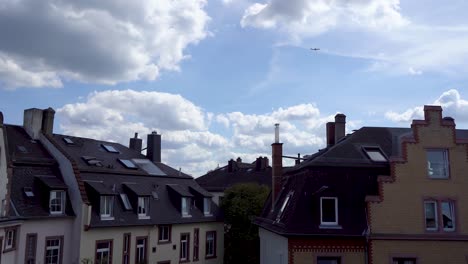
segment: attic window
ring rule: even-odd
[[[159,199],[158,193],[155,191],[150,192],[152,193],[152,197],[155,199]]]
[[[34,195],[33,191],[31,187],[24,187],[23,190],[26,196],[30,198],[30,197],[34,197]]]
[[[28,153],[28,149],[27,151],[26,147],[22,146],[17,146],[17,149],[22,153]]]
[[[120,197],[124,206],[125,210],[132,210],[132,207],[129,200],[127,195],[124,193],[120,193]]]
[[[289,193],[283,202],[283,203],[277,215],[276,221],[279,221],[280,220],[285,209],[288,204],[289,200],[293,193]]]
[[[131,160],[123,159],[118,159],[120,163],[124,165],[127,169],[137,169],[137,167]]]
[[[82,156],[82,159],[85,160],[88,165],[92,166],[101,167],[103,166],[102,162],[95,157],[91,156]]]
[[[73,140],[67,137],[64,137],[63,140],[66,144],[73,145],[74,144]]]
[[[107,152],[114,153],[119,153],[119,151],[115,148],[113,146],[109,145],[102,144],[102,146]]]
[[[149,160],[147,159],[132,159],[133,162],[149,174],[153,175],[162,176],[166,175],[162,170]]]
[[[364,150],[369,158],[373,161],[376,162],[386,162],[387,160],[383,153],[379,147],[364,147]]]

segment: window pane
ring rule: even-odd
[[[393,264],[414,264],[416,263],[416,259],[414,258],[393,258]]]
[[[447,151],[445,150],[428,150],[427,152],[428,174],[430,178],[448,178],[448,166]]]
[[[453,230],[455,229],[454,220],[454,204],[451,202],[442,202],[441,205],[443,225],[444,230],[448,231]]]
[[[322,223],[335,223],[337,222],[336,215],[336,204],[335,206],[336,200],[332,198],[323,198],[321,199],[322,205]]]
[[[436,203],[434,202],[426,202],[424,203],[425,209],[425,217],[426,229],[430,229],[434,230],[437,229],[437,216]]]
[[[317,260],[317,264],[340,264],[340,257],[318,257]]]

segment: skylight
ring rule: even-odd
[[[70,145],[74,144],[73,140],[67,137],[64,137],[63,140],[65,143]]]
[[[102,146],[107,152],[114,153],[119,153],[119,151],[117,149],[110,145],[102,144]]]
[[[386,162],[387,160],[387,159],[382,152],[380,148],[376,147],[365,147],[364,150],[369,158],[373,161],[376,162]]]
[[[132,210],[132,207],[129,200],[127,195],[124,193],[120,193],[120,197],[124,206],[125,210]]]
[[[154,175],[163,176],[167,175],[164,172],[153,163],[149,160],[145,159],[132,159],[132,161],[149,174]]]
[[[276,221],[279,221],[280,220],[285,209],[293,193],[289,193],[283,202],[282,206],[281,207],[279,212],[278,212]]]
[[[82,156],[82,159],[85,160],[88,165],[93,166],[101,167],[103,166],[101,161],[92,156]]]
[[[22,146],[17,146],[18,150],[23,153],[28,153],[28,149],[27,151],[26,147]]]
[[[152,193],[152,197],[155,199],[159,199],[159,197],[156,191],[155,191],[150,192]]]
[[[34,195],[33,191],[31,187],[24,187],[23,190],[26,196],[29,197],[34,197]]]
[[[118,159],[120,163],[122,163],[126,168],[131,169],[137,169],[136,165],[130,160],[124,159]]]

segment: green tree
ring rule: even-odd
[[[259,263],[259,253],[260,249],[259,244],[258,227],[252,223],[252,220],[261,213],[264,203],[268,196],[270,190],[267,186],[255,184],[239,184],[231,187],[226,190],[221,206],[224,212],[225,226],[225,255],[224,264],[231,264],[242,263],[251,264],[255,264]]]

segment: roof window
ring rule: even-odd
[[[370,159],[375,162],[384,162],[388,161],[387,159],[380,148],[378,147],[365,147],[363,148],[366,154],[369,158]]]
[[[283,203],[279,211],[278,212],[276,220],[276,221],[280,222],[279,221],[281,218],[285,209],[288,204],[290,199],[293,194],[293,192],[290,192],[287,196],[283,202]]]
[[[101,144],[101,145],[107,152],[114,153],[119,153],[119,151],[111,145]]]
[[[99,167],[103,167],[103,166],[102,162],[95,157],[91,156],[82,156],[82,158],[88,165],[93,166]]]
[[[31,187],[24,187],[23,190],[26,196],[30,198],[33,197],[34,197],[34,195],[33,191]]]
[[[64,137],[63,140],[66,144],[71,145],[75,144],[74,143],[74,141],[70,138],[68,137]]]
[[[26,147],[22,146],[17,146],[17,149],[22,153],[28,153],[28,149],[27,151]]]
[[[142,169],[148,173],[148,174],[162,176],[166,175],[161,169],[157,167],[154,163],[147,159],[132,159],[132,161]]]
[[[137,167],[131,160],[123,159],[118,159],[118,161],[128,169],[137,169]]]

